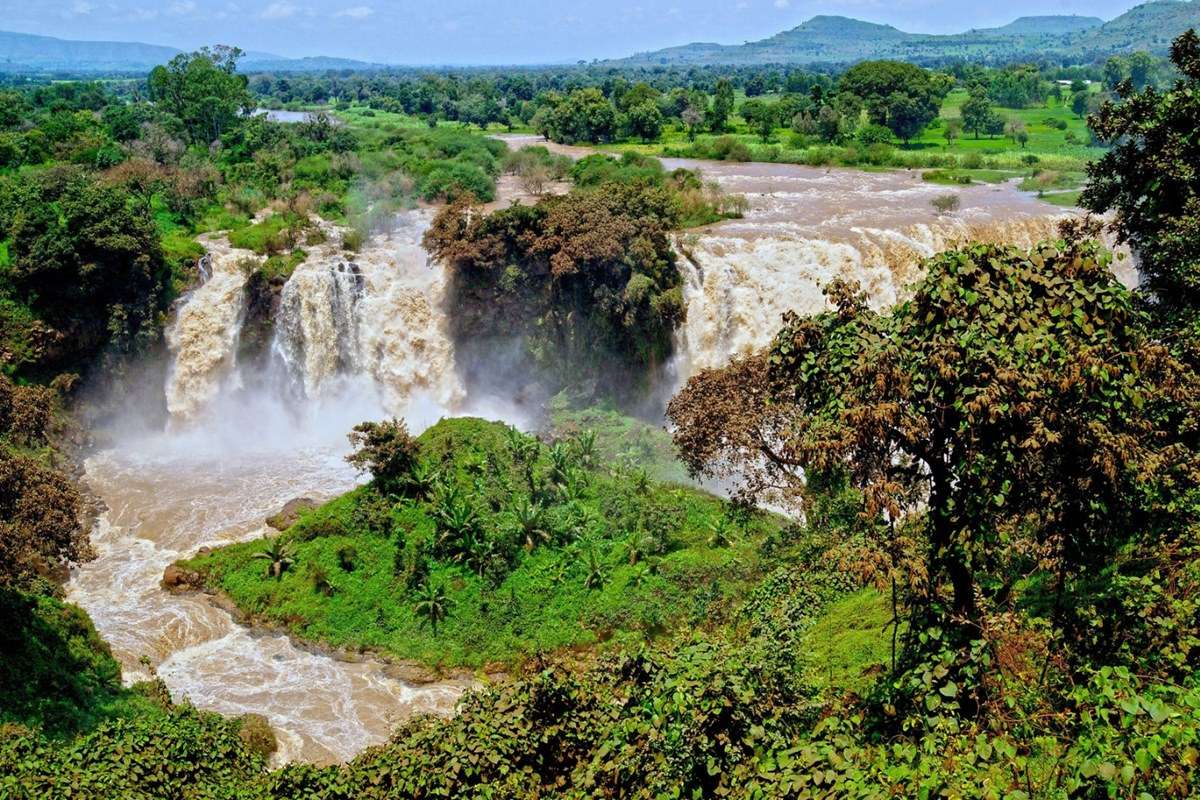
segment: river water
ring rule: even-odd
[[[262,713],[282,740],[278,760],[341,761],[386,738],[398,722],[417,712],[449,713],[464,687],[453,682],[413,687],[391,677],[380,663],[345,663],[295,647],[284,636],[256,634],[240,626],[203,596],[169,594],[158,586],[165,566],[199,548],[263,536],[265,518],[294,496],[331,497],[359,480],[344,462],[347,430],[361,420],[401,414],[418,431],[445,414],[473,413],[522,423],[522,409],[503,398],[467,398],[458,374],[448,331],[444,273],[428,262],[418,242],[432,212],[418,209],[400,215],[391,234],[376,236],[352,259],[339,252],[337,229],[327,228],[330,244],[314,248],[284,288],[269,364],[238,364],[237,351],[245,304],[242,262],[253,254],[231,250],[221,239],[209,239],[211,277],[185,300],[167,331],[172,360],[163,388],[171,419],[165,429],[113,436],[119,444],[86,460],[86,481],[108,507],[93,535],[100,557],[73,570],[68,596],[87,610],[132,681],[155,671],[176,697],[225,714]],[[703,163],[668,160],[668,167],[689,166],[751,202],[745,219],[727,221],[680,237],[688,321],[680,331],[670,384],[767,342],[784,310],[813,311],[822,307],[821,285],[838,276],[860,280],[878,306],[891,303],[916,276],[920,258],[968,237],[1028,245],[1050,236],[1064,212],[1008,185],[949,188],[924,184],[914,172],[873,173],[772,164]],[[960,196],[959,212],[935,215],[929,200],[952,191]],[[518,147],[531,137],[506,137]]]

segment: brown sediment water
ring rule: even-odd
[[[108,507],[93,535],[100,557],[74,570],[67,594],[89,612],[131,681],[155,671],[176,697],[225,714],[262,713],[281,736],[280,760],[338,762],[386,739],[395,725],[416,712],[449,713],[465,686],[453,681],[417,686],[395,679],[379,661],[346,662],[294,646],[285,635],[249,631],[201,594],[169,594],[158,585],[165,566],[204,547],[263,536],[263,519],[295,496],[331,497],[359,480],[344,462],[347,430],[361,420],[403,415],[418,432],[442,415],[469,413],[521,422],[519,406],[466,395],[449,332],[445,274],[419,246],[432,211],[419,209],[398,215],[389,233],[371,237],[359,254],[342,253],[339,230],[326,225],[327,243],[313,248],[282,289],[270,358],[265,365],[236,363],[243,315],[246,256],[218,238],[208,239],[210,277],[181,303],[167,335],[172,361],[164,389],[172,420],[166,430],[114,436],[115,445],[86,460],[86,480]],[[906,171],[878,173],[772,164],[666,160],[667,167],[686,166],[750,201],[746,215],[679,236],[687,318],[679,333],[670,384],[767,343],[785,310],[812,311],[825,307],[821,288],[836,276],[859,280],[878,307],[894,301],[919,274],[920,259],[968,238],[1029,245],[1048,236],[1067,213],[1009,185],[935,186]],[[929,200],[949,192],[960,197],[958,211],[936,215]],[[511,177],[501,187],[501,203],[523,198]],[[534,137],[503,137],[518,147]],[[578,157],[589,149],[553,147]]]
[[[728,193],[744,196],[750,205],[743,218],[726,220],[683,234],[677,238],[687,318],[677,336],[675,362],[671,365],[677,385],[699,369],[716,367],[766,345],[778,329],[783,312],[813,313],[826,308],[823,288],[835,277],[859,282],[877,309],[895,303],[921,275],[920,262],[940,251],[970,241],[1013,244],[1025,248],[1056,236],[1059,223],[1080,213],[1051,205],[1016,187],[1015,182],[946,186],[924,181],[919,170],[874,171],[777,163],[709,161],[663,158],[666,169],[690,168]],[[515,148],[534,143],[575,158],[595,152],[592,148],[553,144],[531,135],[499,136]],[[1113,270],[1129,286],[1137,282],[1129,253],[1119,249]],[[959,206],[951,213],[937,213],[931,201],[944,195],[955,195]]]

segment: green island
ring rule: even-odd
[[[596,438],[590,430],[547,446],[503,424],[468,418],[441,421],[409,443],[402,429],[387,432],[398,440],[372,444],[375,449],[412,450],[412,465],[376,465],[390,475],[307,513],[275,539],[226,547],[180,564],[203,577],[204,586],[222,591],[255,620],[281,626],[304,639],[333,647],[374,650],[433,668],[515,666],[535,656],[567,648],[633,645],[682,626],[715,626],[732,614],[737,602],[776,563],[762,558],[763,542],[780,539],[781,521],[764,514],[751,514],[693,488],[654,481],[641,468],[602,469]]]

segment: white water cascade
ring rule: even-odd
[[[920,260],[967,241],[1007,243],[1026,248],[1055,236],[1059,221],[1072,216],[1008,185],[975,185],[955,189],[924,183],[916,173],[867,173],[848,170],[821,170],[769,164],[730,165],[723,163],[704,166],[727,191],[745,194],[751,206],[744,219],[726,221],[678,239],[687,318],[676,337],[676,357],[671,369],[676,387],[700,369],[714,368],[766,346],[779,328],[783,312],[816,313],[827,307],[822,289],[836,278],[858,281],[875,308],[883,308],[903,298],[907,287],[920,278]],[[950,192],[958,196],[961,208],[952,214],[936,214],[930,200]],[[1133,280],[1128,259],[1115,265],[1123,280]]]
[[[320,399],[345,390],[348,384],[368,383],[380,393],[381,404],[391,414],[410,416],[425,407],[454,411],[466,396],[455,369],[454,354],[444,310],[445,274],[430,262],[419,241],[430,220],[428,211],[411,211],[401,217],[399,225],[386,236],[377,237],[353,257],[329,252],[310,258],[297,269],[283,290],[273,351],[288,378],[303,398]]]
[[[167,410],[174,418],[188,419],[194,417],[210,404],[222,390],[232,388],[238,384],[236,352],[245,306],[245,288],[249,271],[247,264],[257,261],[253,252],[232,248],[224,238],[206,237],[203,242],[208,251],[202,262],[203,283],[185,298],[174,321],[165,331],[168,347],[174,357],[166,383]]]

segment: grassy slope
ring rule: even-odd
[[[416,611],[417,591],[397,575],[398,537],[370,530],[363,521],[378,493],[366,486],[319,508],[283,535],[295,548],[295,565],[278,580],[267,577],[266,562],[253,556],[264,547],[259,541],[231,546],[184,563],[245,609],[302,637],[336,646],[365,647],[435,666],[477,666],[520,661],[540,651],[609,642],[628,644],[683,624],[701,625],[714,619],[767,568],[755,545],[779,524],[762,516],[735,528],[729,547],[708,547],[709,526],[727,514],[727,503],[694,489],[648,481],[640,490],[637,478],[596,468],[588,473],[587,486],[576,501],[551,504],[548,522],[556,540],[527,554],[518,547],[515,566],[496,581],[479,577],[474,570],[444,558],[434,561],[427,580],[445,587],[452,600],[449,617],[435,632]],[[502,540],[512,525],[511,504],[526,492],[508,451],[505,425],[470,419],[443,421],[419,437],[424,458],[450,472],[481,510],[485,536]],[[436,537],[433,501],[400,500],[392,514],[392,524],[409,545]],[[630,564],[630,545],[651,535],[664,539],[666,552],[638,565]],[[586,587],[591,553],[603,568],[603,587]],[[542,448],[534,471],[543,491],[550,466],[547,448]],[[341,567],[338,551],[348,546],[357,551],[350,571]],[[333,588],[331,596],[315,587],[312,574],[319,569]]]

